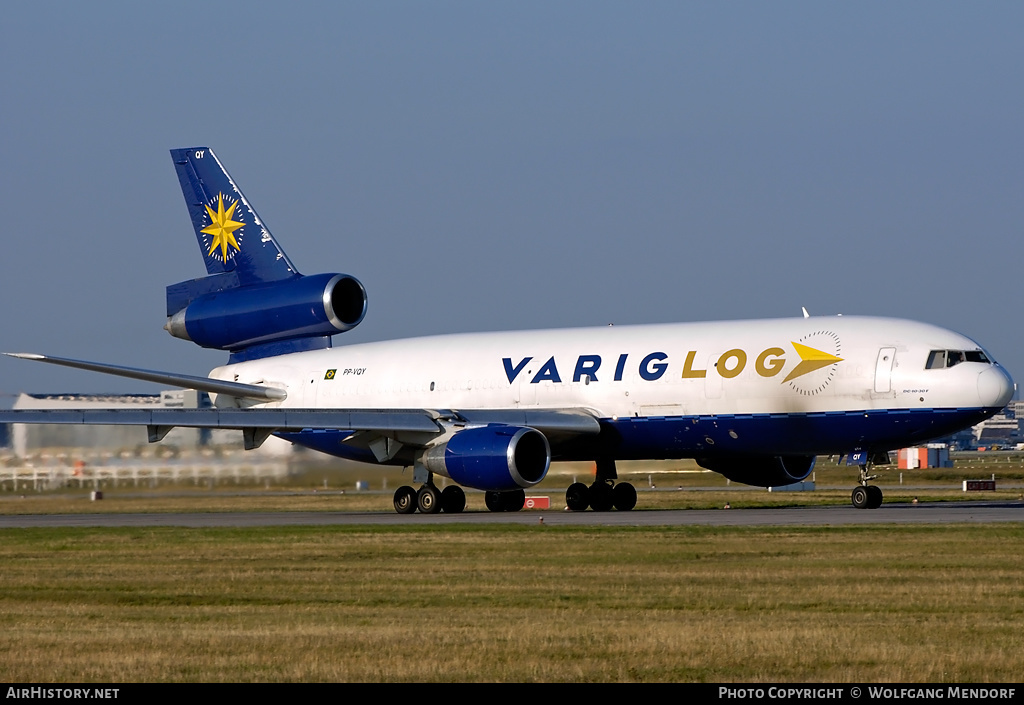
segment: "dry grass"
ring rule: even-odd
[[[89,502],[91,487],[70,487],[55,491],[38,492],[30,489],[0,490],[0,514],[134,512],[337,511],[392,511],[391,495],[400,484],[414,484],[408,471],[349,463],[338,465],[320,463],[304,465],[284,483],[272,485],[237,484],[230,480],[218,486],[195,486],[189,482],[148,487],[103,484],[104,501]],[[848,505],[858,471],[820,457],[814,475],[818,489],[810,493],[769,493],[764,489],[729,483],[722,475],[702,470],[692,461],[620,462],[620,478],[634,483],[640,492],[638,509],[718,509],[728,501],[733,507],[835,505]],[[1019,454],[976,454],[961,460],[955,468],[906,471],[883,467],[876,483],[884,489],[886,502],[934,501],[992,500],[1007,501],[1024,499],[1024,460]],[[545,481],[529,493],[551,497],[552,507],[563,508],[565,488],[574,481],[592,482],[593,463],[557,463]],[[997,477],[997,492],[963,493],[962,479],[985,479]],[[485,511],[482,492],[468,491],[468,510]],[[356,481],[370,482],[371,491],[355,491]],[[653,484],[658,491],[648,491]]]
[[[999,526],[820,529],[591,529],[534,527],[405,527],[376,530],[356,528],[5,530],[0,540],[0,679],[16,682],[129,681],[830,681],[994,682],[1019,680],[1024,608],[1024,563],[1019,555],[1024,526]]]

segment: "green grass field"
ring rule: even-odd
[[[814,528],[628,528],[531,526],[416,526],[393,527],[273,527],[254,529],[0,529],[0,678],[9,682],[262,681],[408,681],[1019,682],[1024,608],[1023,525]],[[228,482],[219,485],[103,486],[106,499],[90,503],[87,487],[0,492],[0,513],[255,511],[391,511],[390,490],[412,479],[396,470],[368,476],[365,468],[312,465],[275,486]],[[733,485],[688,463],[623,464],[621,475],[641,488],[639,509],[848,504],[855,472],[821,460],[813,493],[774,493]],[[987,457],[952,469],[903,472],[888,468],[880,480],[888,501],[1018,500],[1022,463]],[[576,477],[588,482],[589,466],[582,463],[555,473],[532,494],[548,494],[559,511],[565,486]],[[999,492],[965,495],[959,480],[994,475],[1001,485]],[[484,511],[482,493],[469,493],[468,511]],[[370,479],[372,492],[354,492],[355,481]]]
[[[663,528],[655,529],[532,527],[265,528],[257,529],[86,529],[6,530],[0,533],[0,676],[8,682],[261,681],[674,681],[1018,682],[1024,634],[1024,560],[1020,559],[1023,526],[893,527],[826,529]]]

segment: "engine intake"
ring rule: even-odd
[[[349,330],[359,324],[365,315],[367,300],[365,290],[358,280],[346,274],[322,274],[310,276],[299,276],[286,280],[209,292],[190,301],[187,306],[170,316],[165,327],[173,336],[194,342],[203,347],[233,351],[260,344],[305,337],[328,336]]]
[[[421,462],[429,471],[448,477],[463,486],[484,490],[501,491],[532,487],[544,479],[550,466],[551,455],[548,441],[542,433],[532,428],[501,425],[492,425],[484,427],[472,428],[458,432],[447,442],[428,449],[421,457]]]

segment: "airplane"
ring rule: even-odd
[[[203,377],[26,353],[7,355],[208,392],[214,405],[203,409],[23,410],[0,412],[0,422],[145,425],[152,443],[176,426],[241,429],[245,449],[256,448],[271,435],[334,456],[378,464],[412,467],[414,485],[397,489],[392,500],[397,513],[461,513],[467,504],[463,487],[483,490],[489,511],[517,511],[524,506],[526,490],[544,480],[553,461],[593,461],[597,470],[593,484],[571,483],[564,496],[568,510],[632,510],[638,495],[630,482],[618,482],[617,461],[688,459],[733,481],[759,487],[788,485],[808,478],[819,455],[847,455],[860,473],[850,501],[857,508],[878,508],[884,499],[872,473],[893,449],[922,443],[974,425],[1002,410],[1017,388],[1007,371],[973,339],[936,326],[907,320],[857,316],[807,316],[770,320],[684,323],[445,335],[334,347],[333,336],[356,327],[366,315],[367,293],[356,277],[339,273],[301,275],[210,147],[197,147],[170,151],[208,275],[167,286],[166,329],[172,336],[228,353],[228,362]],[[433,481],[438,475],[453,481],[440,490]]]

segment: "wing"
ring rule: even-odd
[[[530,427],[542,432],[556,447],[582,435],[596,435],[601,431],[597,418],[588,412],[576,409],[525,410],[519,409],[301,409],[279,408],[161,408],[157,409],[72,409],[0,411],[0,423],[112,425],[146,426],[150,442],[158,442],[174,427],[242,430],[245,449],[257,448],[271,434],[323,429],[351,432],[345,442],[373,449],[379,460],[391,459],[389,450],[377,452],[379,439],[389,439],[406,446],[426,447],[439,437],[466,427],[493,424]],[[208,378],[25,353],[4,353],[10,356],[236,397],[266,401],[285,399],[286,391],[277,388],[223,381]]]
[[[185,409],[165,408],[161,409],[72,409],[0,411],[0,423],[108,425],[146,426],[150,443],[160,441],[174,427],[242,430],[245,450],[256,448],[271,434],[323,429],[351,432],[347,439],[357,445],[373,447],[377,439],[388,438],[406,446],[425,447],[451,429],[496,424],[536,428],[543,433],[555,447],[579,435],[596,435],[601,431],[596,416],[574,409],[530,410],[485,409],[473,410],[384,409]]]

